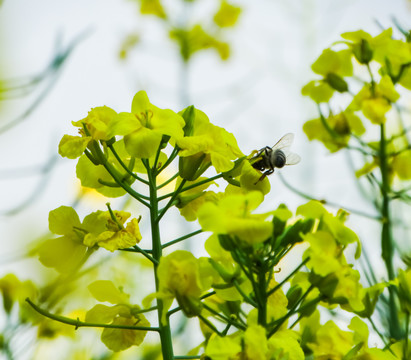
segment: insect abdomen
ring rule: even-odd
[[[279,150],[275,150],[272,154],[272,162],[274,166],[274,167],[281,168],[285,166],[286,162],[286,156],[283,151],[278,149]]]

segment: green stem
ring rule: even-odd
[[[246,302],[253,306],[253,307],[258,307],[258,304],[254,301],[247,295],[244,292],[239,285],[237,280],[234,280],[233,283],[237,290]]]
[[[150,204],[143,200],[137,192],[133,189],[126,183],[123,181],[122,177],[118,172],[108,161],[105,155],[102,151],[99,145],[96,143],[93,147],[94,153],[99,157],[99,161],[106,169],[116,182],[128,193],[134,198],[148,208],[150,208]]]
[[[115,157],[119,163],[128,174],[137,180],[147,185],[148,185],[148,181],[140,177],[130,170],[128,166],[123,162],[121,158],[117,153],[114,148],[113,145],[108,145],[108,147],[112,152]]]
[[[256,296],[258,300],[258,324],[264,327],[265,328],[267,324],[267,300],[268,298],[266,290],[267,289],[266,278],[266,270],[265,266],[262,266],[259,270],[259,271],[257,275],[258,285],[257,290],[258,288],[258,294],[257,292]]]
[[[374,330],[378,335],[384,344],[384,348],[389,350],[393,355],[395,355],[391,349],[390,347],[390,343],[389,345],[386,340],[379,330],[377,326],[375,324],[371,317],[367,317],[367,318],[371,324]]]
[[[287,276],[283,281],[278,284],[267,293],[267,297],[271,296],[272,294],[280,288],[292,277],[293,277],[296,272],[307,263],[310,259],[308,256],[304,261]]]
[[[157,174],[157,175],[161,173],[165,168],[167,168],[170,163],[174,160],[178,153],[180,149],[176,146],[173,150],[170,156],[164,164],[158,169]]]
[[[348,208],[342,205],[322,199],[317,199],[310,195],[303,192],[296,188],[286,181],[284,177],[281,173],[282,172],[278,172],[277,177],[278,175],[280,179],[283,184],[289,189],[301,197],[306,199],[309,200],[314,200],[330,206],[343,209],[349,212],[350,213],[364,217],[374,220],[381,221],[381,217],[366,213],[362,211],[351,208]]]
[[[35,304],[27,297],[26,300],[33,309],[42,315],[49,318],[57,321],[63,323],[70,325],[75,326],[75,329],[82,327],[98,327],[103,328],[126,329],[131,330],[150,331],[154,331],[158,332],[161,329],[154,327],[146,327],[130,325],[116,325],[110,324],[90,323],[81,321],[77,318],[78,319],[73,319],[58,315],[53,314],[41,308]]]
[[[181,193],[199,186],[218,179],[222,177],[223,177],[223,173],[221,173],[213,177],[197,182],[182,189],[181,190],[179,193]],[[159,200],[160,201],[165,199],[169,197],[172,197],[175,193],[176,192],[172,192],[158,198]]]
[[[289,318],[297,312],[297,308],[304,300],[314,288],[314,285],[311,285],[307,290],[295,304],[285,316],[276,321],[276,326],[269,333],[267,338],[269,338],[277,332],[284,323]],[[311,306],[312,304],[320,301],[321,300],[321,296],[318,297],[310,301],[299,309],[300,310],[301,310],[307,306]]]
[[[220,336],[221,336],[221,334],[218,330],[208,319],[204,317],[200,314],[199,313],[198,317],[203,323],[209,327],[212,331]]]
[[[167,244],[162,245],[162,247],[163,249],[170,246],[182,241],[198,234],[202,233],[204,231],[201,229],[199,230],[198,230],[183,236],[171,241],[166,243]]]
[[[390,190],[388,161],[386,145],[385,124],[380,124],[380,147],[379,151],[381,178],[381,189],[382,201],[381,210],[382,224],[381,241],[382,257],[385,263],[388,277],[390,281],[395,279],[395,274],[393,262],[394,252],[394,245],[392,237],[390,206]],[[390,285],[388,289],[389,291],[389,328],[391,337],[397,339],[401,339],[401,330],[397,312],[396,299],[396,291],[394,286]]]
[[[182,192],[182,189],[186,182],[186,181],[187,180],[183,179],[179,186],[174,192],[170,199],[166,205],[159,213],[157,218],[157,222],[159,222],[163,216],[164,216],[168,209],[172,206],[174,201],[178,195]]]
[[[374,97],[375,95],[375,82],[370,66],[368,62],[367,64],[367,69],[369,73],[371,82],[371,92]]]
[[[405,316],[406,326],[404,340],[403,359],[403,360],[407,360],[408,352],[408,345],[409,329],[410,315],[408,311],[406,311]]]
[[[246,327],[238,323],[231,318],[225,316],[207,305],[208,304],[203,303],[203,307],[217,318],[218,318],[222,321],[235,327],[239,329],[244,330],[246,329]]]
[[[162,248],[159,223],[158,214],[158,202],[156,180],[156,169],[150,169],[147,163],[145,163],[148,172],[150,196],[150,218],[152,238],[152,256],[156,262],[154,264],[155,285],[157,293],[159,290],[158,266],[162,255]],[[163,316],[165,310],[162,299],[157,298],[158,316],[159,329],[161,345],[162,355],[163,360],[174,360],[171,330],[168,317]],[[164,324],[163,318],[167,319]]]
[[[170,183],[179,176],[179,172],[177,172],[177,173],[173,175],[173,176],[168,179],[163,183],[157,186],[157,190],[161,189],[162,188]]]
[[[147,251],[142,249],[136,245],[134,245],[133,248],[118,249],[121,251],[130,252],[140,253],[154,264],[158,264],[158,261],[151,256]]]

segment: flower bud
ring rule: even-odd
[[[192,136],[193,132],[193,126],[195,118],[195,107],[192,105],[185,109],[181,112],[180,113],[183,118],[185,122],[185,126],[183,127],[184,135],[185,136]]]
[[[287,292],[286,296],[288,301],[287,308],[290,309],[294,307],[300,299],[302,295],[302,289],[301,287],[297,285],[294,285],[290,287],[290,288]]]
[[[195,180],[203,174],[211,164],[211,161],[207,160],[206,154],[202,153],[198,153],[193,155],[185,157],[179,157],[179,171],[180,177],[186,180],[193,181]]]
[[[364,39],[361,39],[361,42],[353,46],[353,53],[356,59],[362,64],[367,64],[371,61],[373,56],[373,52],[370,45],[368,41]]]
[[[224,250],[228,251],[232,251],[236,246],[236,245],[233,241],[229,235],[223,234],[218,234],[218,239],[221,246]]]
[[[176,297],[178,303],[184,313],[187,317],[193,317],[198,315],[201,314],[202,306],[200,299],[192,296],[189,296],[177,294]]]
[[[346,82],[343,78],[338,75],[334,73],[328,73],[325,78],[325,80],[330,87],[337,91],[341,93],[349,91],[348,90],[348,86]]]

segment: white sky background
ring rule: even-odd
[[[308,142],[302,130],[303,122],[317,115],[314,103],[302,96],[299,89],[313,77],[309,67],[324,48],[339,39],[339,33],[363,29],[375,35],[379,31],[376,20],[385,27],[394,26],[390,17],[395,16],[404,28],[411,27],[411,7],[406,0],[368,0],[358,1],[336,0],[290,0],[286,1],[264,0],[238,1],[244,8],[239,26],[225,33],[232,46],[232,58],[223,64],[213,50],[195,55],[190,68],[189,94],[194,105],[205,112],[213,123],[234,133],[244,154],[272,144],[287,132],[295,133],[294,151],[302,156],[301,164],[281,170],[283,175],[295,186],[315,196],[371,212],[361,200],[342,154],[329,155],[321,145]],[[92,107],[106,105],[117,111],[129,111],[133,95],[139,90],[146,90],[152,103],[162,108],[182,109],[179,92],[179,73],[181,66],[177,48],[168,40],[166,31],[155,17],[139,17],[135,3],[124,0],[75,0],[71,1],[41,0],[5,0],[0,9],[0,59],[3,78],[33,75],[44,69],[52,57],[56,40],[60,33],[63,47],[84,31],[91,30],[90,35],[76,48],[66,64],[56,85],[47,98],[28,119],[0,137],[0,172],[45,163],[52,152],[57,152],[57,144],[64,133],[76,134],[70,122],[84,118]],[[75,197],[75,160],[60,159],[43,194],[36,201],[15,216],[0,215],[0,260],[4,260],[26,248],[28,243],[47,229],[47,212],[61,205],[69,205]],[[37,176],[7,179],[0,177],[0,213],[4,213],[24,201],[32,192],[41,177]],[[305,201],[286,189],[275,174],[270,177],[272,189],[264,206],[268,209],[276,208],[281,201],[294,209]],[[142,41],[125,62],[119,61],[117,54],[122,40],[127,33],[135,30],[140,32]],[[9,104],[7,111],[1,115],[0,126],[11,120],[30,103],[20,99]],[[4,261],[0,266],[0,275],[10,271],[29,277],[29,270],[24,264]],[[194,16],[204,20],[209,9],[216,8],[215,0],[196,0],[199,4]],[[369,235],[371,226],[368,221],[366,232],[361,218],[351,217],[350,224],[362,235]],[[81,217],[89,212],[104,208],[104,202],[87,202],[80,207]],[[176,18],[180,10],[173,7],[177,1],[166,1]]]

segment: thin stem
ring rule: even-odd
[[[199,186],[218,179],[222,177],[223,177],[223,173],[219,173],[221,174],[216,175],[213,177],[197,182],[182,189],[180,192],[181,193]],[[172,192],[165,195],[158,197],[159,201],[161,201],[169,197],[174,196],[172,195],[176,193],[174,192]]]
[[[278,284],[272,289],[267,293],[267,297],[271,296],[272,294],[280,288],[292,277],[293,277],[296,272],[308,262],[310,258],[308,257],[296,268],[281,282]]]
[[[125,183],[116,169],[110,164],[105,155],[98,144],[99,143],[95,143],[93,147],[94,152],[98,155],[100,163],[103,164],[103,165],[116,182],[128,193],[134,198],[148,208],[150,208],[150,204],[145,201],[141,198],[140,194],[133,189],[126,183]]]
[[[200,298],[201,300],[207,298],[216,294],[216,293],[215,291],[211,291],[211,292],[201,296]]]
[[[198,315],[197,315],[200,320],[209,327],[212,331],[220,336],[221,336],[221,334],[218,330],[208,319],[204,317],[200,314]]]
[[[136,245],[134,245],[133,248],[129,248],[121,249],[118,250],[129,252],[133,252],[140,253],[154,264],[158,264],[158,261],[151,256],[147,251],[142,249]]]
[[[259,270],[258,275],[257,273],[258,284],[258,288],[257,286],[258,291],[256,294],[256,296],[258,300],[258,324],[264,327],[266,327],[267,323],[267,300],[268,298],[266,290],[267,289],[266,278],[266,270],[265,266],[262,266]]]
[[[403,352],[403,360],[407,360],[408,350],[408,345],[409,339],[408,341],[409,333],[410,314],[407,310],[405,314],[406,315],[405,318],[406,323],[405,326],[404,347]]]
[[[258,304],[254,301],[246,294],[244,292],[239,285],[237,280],[234,280],[233,283],[237,290],[246,302],[253,306],[253,307],[258,308]]]
[[[124,183],[117,172],[107,160],[104,165],[106,169],[113,178],[125,191],[142,204],[148,208],[150,208],[150,204],[145,201],[140,194],[133,189],[126,183]]]
[[[216,317],[221,319],[222,321],[235,327],[239,329],[244,330],[246,329],[246,327],[234,321],[230,318],[223,315],[217,311],[207,305],[208,304],[202,303],[204,308],[205,309],[211,313]]]
[[[387,342],[385,338],[378,329],[378,328],[375,324],[371,317],[367,317],[367,318],[371,324],[373,328],[373,329],[378,335],[384,344],[387,349],[394,355],[393,351],[391,350],[390,346]]]
[[[171,241],[166,243],[167,244],[162,245],[162,247],[163,249],[170,246],[182,241],[198,234],[202,233],[204,231],[201,229],[198,230],[183,236]]]
[[[174,160],[178,153],[180,149],[176,146],[173,150],[166,162],[158,169],[157,174],[158,175],[166,168],[167,168],[170,163]]]
[[[182,191],[181,189],[182,189],[186,182],[186,181],[187,180],[183,179],[179,186],[175,191],[166,205],[159,213],[157,219],[158,223],[167,211],[173,204],[173,203],[176,198]]]
[[[56,321],[70,325],[75,326],[75,329],[82,327],[94,327],[105,328],[126,329],[131,330],[150,331],[154,331],[159,332],[160,329],[155,327],[146,327],[130,325],[120,325],[108,324],[90,323],[81,321],[77,318],[78,319],[73,319],[58,315],[53,314],[41,308],[35,304],[28,298],[26,300],[33,309],[42,315]]]
[[[88,36],[87,32],[83,32],[83,33],[76,37],[66,48],[55,55],[48,67],[44,72],[44,77],[45,79],[48,72],[50,79],[47,85],[33,101],[26,110],[22,113],[16,118],[2,126],[0,126],[0,134],[4,133],[25,120],[32,114],[48,95],[54,86],[57,82],[62,71],[63,66],[78,43]]]
[[[133,314],[137,314],[150,312],[158,309],[157,306],[153,306],[151,307],[146,309],[142,309],[135,311],[133,311]]]
[[[375,82],[370,66],[368,62],[367,64],[367,69],[369,73],[371,81],[371,92],[374,97],[375,95]]]
[[[317,199],[312,196],[305,193],[296,188],[286,181],[282,174],[278,172],[278,176],[285,186],[295,193],[303,198],[310,200],[315,200],[327,205],[334,207],[341,208],[346,210],[350,213],[361,216],[371,219],[379,221],[381,221],[381,217],[373,215],[366,213],[362,211],[351,208],[348,208],[342,205],[322,199]]]
[[[153,169],[153,173],[156,177],[158,174],[157,170],[158,160],[161,153],[161,146],[159,146],[157,150],[156,154],[152,168]]]
[[[129,169],[129,167],[123,162],[121,158],[115,150],[112,144],[110,145],[108,145],[108,147],[112,152],[115,157],[119,163],[128,174],[137,180],[147,185],[148,185],[148,181],[140,177]]]
[[[386,150],[386,145],[385,124],[380,124],[380,147],[379,151],[381,178],[381,187],[382,203],[381,210],[382,224],[381,241],[382,257],[384,261],[389,279],[390,281],[395,279],[395,273],[393,264],[394,250],[394,245],[392,237],[390,206],[390,189],[388,160]],[[393,338],[397,339],[401,339],[401,332],[395,298],[396,298],[396,291],[394,286],[390,285],[388,289],[389,291],[389,323],[390,333]]]
[[[308,295],[314,288],[314,285],[311,285],[307,290],[301,297],[294,305],[286,315],[280,319],[279,320],[274,328],[274,329],[269,332],[268,337],[269,338],[278,331],[278,329],[282,326],[285,321],[295,313],[297,308]],[[321,296],[320,296],[307,303],[311,306],[312,303],[318,302],[321,300]]]
[[[161,189],[162,188],[170,183],[174,180],[179,176],[179,172],[178,172],[175,174],[163,183],[157,186],[157,190]]]

